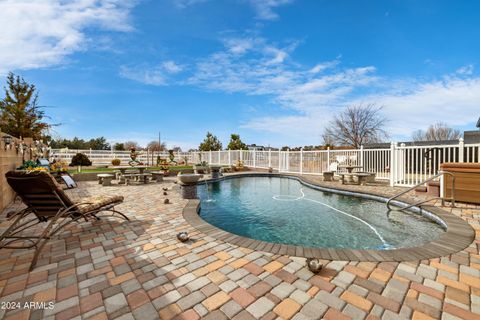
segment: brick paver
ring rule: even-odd
[[[33,251],[0,250],[0,301],[22,302],[55,302],[55,309],[21,310],[0,310],[0,318],[9,319],[72,319],[81,315],[81,319],[155,319],[276,319],[397,319],[402,318],[425,319],[480,319],[480,207],[459,203],[455,209],[445,209],[469,222],[478,234],[473,244],[461,252],[435,259],[397,263],[326,261],[324,269],[315,276],[305,266],[305,259],[287,255],[278,255],[244,248],[221,241],[201,233],[187,223],[181,215],[187,201],[180,198],[176,185],[167,177],[165,183],[136,186],[121,186],[103,187],[93,182],[79,182],[79,188],[67,191],[74,197],[102,194],[119,194],[125,197],[124,203],[116,208],[131,217],[130,223],[110,217],[101,220],[72,224],[45,247],[34,270],[27,272]],[[378,185],[362,187],[362,190],[392,194],[400,189]],[[182,244],[175,237],[179,231],[187,231],[193,240]],[[7,227],[9,222],[1,215],[0,229]],[[162,187],[170,188],[164,196]],[[169,198],[170,204],[164,204],[164,198]],[[346,186],[354,191],[358,186]],[[10,208],[19,208],[18,202]]]

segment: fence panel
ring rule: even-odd
[[[307,174],[320,174],[324,172],[329,170],[328,155],[328,151],[303,151],[302,160],[302,173]]]
[[[330,150],[329,155],[330,158],[328,159],[329,165],[335,161],[339,166],[336,172],[340,172],[344,173],[348,170],[341,166],[349,165],[356,166],[361,166],[361,150]]]
[[[459,162],[461,159],[459,149],[460,149],[459,145],[438,145],[436,146],[398,146],[395,148],[396,158],[396,175],[394,184],[400,186],[413,186],[437,174],[440,169],[440,164],[447,162]]]
[[[468,145],[464,145],[464,162],[471,163],[476,163],[480,162],[480,144],[472,144]]]
[[[267,151],[255,151],[255,165],[258,169],[259,168],[265,169],[269,167],[269,152]]]
[[[421,146],[392,145],[390,149],[369,149],[298,151],[231,150],[204,152],[180,152],[174,153],[174,160],[180,163],[194,164],[204,161],[211,164],[228,165],[234,165],[241,161],[248,167],[265,169],[271,167],[282,172],[309,174],[321,174],[326,171],[330,171],[332,162],[339,165],[337,172],[346,172],[342,165],[361,166],[363,171],[376,173],[376,179],[390,179],[392,185],[403,186],[411,186],[419,183],[438,173],[441,164],[447,162],[459,162],[476,163],[480,162],[480,144],[464,144],[461,139],[458,144]],[[130,151],[53,149],[51,153],[52,157],[70,162],[72,157],[79,152],[84,153],[90,158],[94,165],[109,165],[114,158],[121,160],[122,164],[127,164],[130,159]],[[165,159],[170,158],[170,154],[166,152],[139,151],[138,160],[149,165],[154,165],[158,156]]]
[[[374,173],[376,173],[376,179],[390,179],[390,173],[391,163],[390,165],[391,149],[363,149],[362,161],[363,171]]]

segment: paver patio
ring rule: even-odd
[[[305,259],[255,251],[219,241],[198,232],[183,219],[182,211],[188,201],[181,199],[172,180],[161,184],[103,187],[94,182],[80,182],[79,188],[68,192],[74,196],[83,196],[95,194],[119,194],[125,196],[125,202],[117,208],[131,217],[130,223],[113,218],[71,226],[45,247],[36,267],[30,274],[28,270],[33,251],[1,249],[0,270],[0,319],[199,319],[277,319],[397,319],[402,318],[425,319],[480,319],[480,257],[479,253],[480,227],[480,207],[460,204],[455,209],[445,208],[469,222],[476,231],[475,241],[465,250],[445,257],[420,261],[392,263],[329,261],[320,274],[314,276],[305,266]],[[6,302],[56,302],[53,309],[20,309],[5,310]],[[394,194],[397,189],[381,186],[361,186],[362,190]],[[192,242],[181,243],[175,238],[178,231],[187,231],[193,238]],[[162,195],[164,186],[169,186],[168,196]],[[2,214],[2,229],[8,224]],[[170,198],[170,204],[163,204],[164,198]],[[359,186],[346,186],[353,190]]]

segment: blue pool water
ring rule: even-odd
[[[316,247],[363,249],[387,249],[418,246],[431,241],[444,232],[441,226],[422,216],[411,212],[391,212],[388,216],[385,203],[354,197],[325,192],[310,188],[293,179],[277,177],[239,177],[208,183],[208,193],[205,185],[200,185],[198,189],[201,205],[200,216],[212,225],[234,234],[269,242]]]

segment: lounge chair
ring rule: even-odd
[[[51,238],[72,222],[78,222],[83,218],[86,222],[90,219],[99,220],[98,214],[103,211],[111,211],[113,215],[117,214],[125,220],[130,220],[122,213],[114,209],[115,206],[123,202],[123,196],[97,196],[84,198],[79,201],[74,201],[63,191],[61,186],[56,182],[53,176],[46,172],[34,172],[28,173],[21,171],[10,171],[5,175],[8,183],[28,207],[9,217],[15,220],[0,237],[0,248],[23,249],[37,248],[30,266],[30,271],[33,270],[42,249]],[[28,234],[28,231],[40,223],[47,223],[40,235]],[[14,242],[23,242],[15,246]]]

